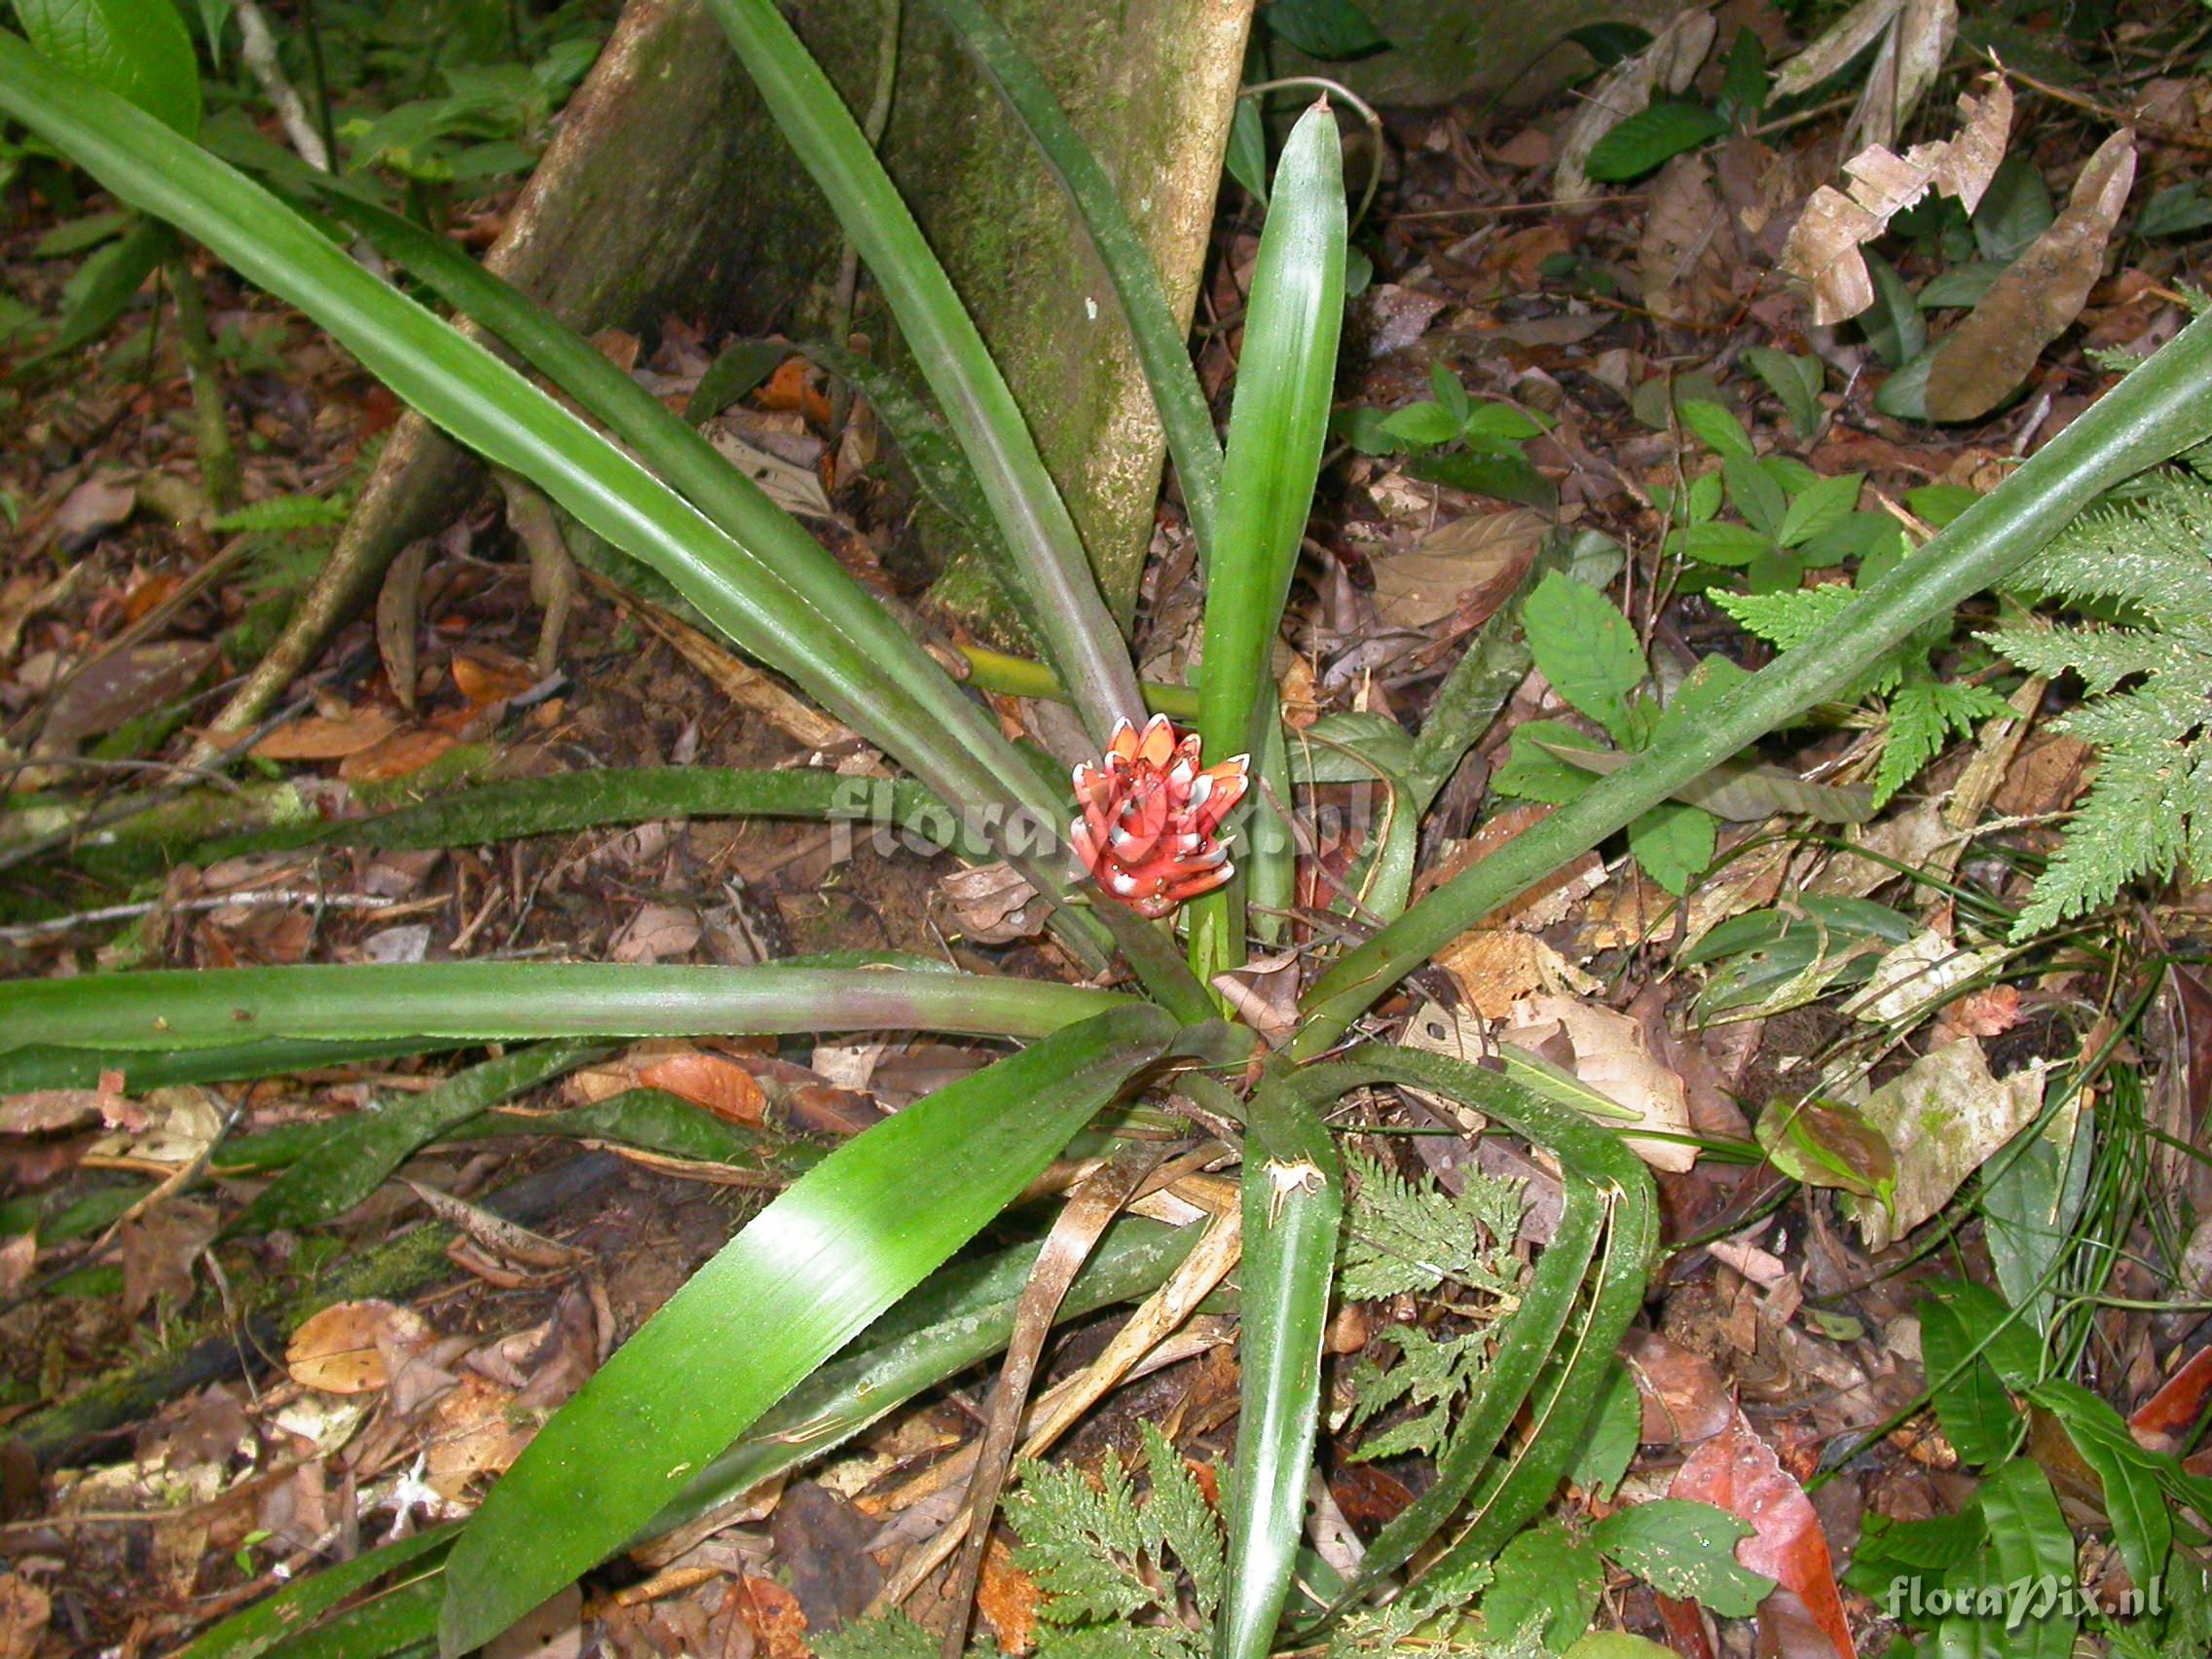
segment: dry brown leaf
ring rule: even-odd
[[[742,1067],[722,1056],[693,1051],[657,1059],[638,1072],[638,1083],[677,1095],[728,1122],[750,1125],[761,1123],[766,1102],[757,1082]]]
[[[14,1572],[0,1573],[0,1659],[29,1659],[36,1653],[51,1617],[51,1600],[44,1590],[27,1578]]]
[[[1045,907],[1035,904],[1038,890],[1005,860],[956,870],[943,877],[939,885],[952,905],[954,919],[965,938],[981,944],[1002,944],[1035,937],[1044,925]]]
[[[1709,1359],[1653,1331],[1631,1335],[1621,1353],[1638,1386],[1641,1409],[1641,1442],[1649,1445],[1693,1444],[1710,1438],[1727,1427],[1736,1413],[1732,1396],[1717,1367]]]
[[[399,716],[372,704],[337,717],[317,715],[302,717],[275,728],[255,745],[251,753],[258,758],[280,761],[321,761],[343,759],[376,747],[400,727]]]
[[[530,665],[517,659],[480,650],[456,653],[451,668],[456,686],[470,704],[480,707],[506,701],[529,690],[537,682]]]
[[[1646,192],[1644,223],[1639,245],[1638,279],[1643,306],[1661,318],[1691,323],[1714,321],[1731,297],[1725,282],[1725,268],[1735,254],[1734,237],[1714,187],[1714,169],[1703,157],[1693,153],[1673,158],[1662,168]]]
[[[647,964],[687,954],[698,944],[704,927],[696,911],[687,908],[649,903],[642,905],[610,942],[610,955],[617,963]]]
[[[1015,1655],[1027,1654],[1035,1646],[1038,1610],[1043,1598],[1034,1579],[1014,1564],[1013,1552],[995,1535],[989,1542],[977,1587],[977,1610],[993,1634],[1001,1650]]]
[[[397,730],[376,744],[342,760],[338,768],[339,779],[351,784],[383,782],[412,774],[432,763],[453,749],[460,740],[454,733],[434,728]]]
[[[793,1593],[775,1580],[748,1575],[741,1580],[735,1593],[736,1608],[756,1641],[756,1659],[810,1659],[805,1615]]]
[[[75,552],[128,520],[137,506],[136,485],[100,473],[77,485],[63,500],[47,525],[47,536],[63,552]]]
[[[527,1446],[531,1433],[517,1422],[511,1411],[516,1392],[474,1372],[464,1372],[453,1387],[440,1396],[424,1418],[425,1483],[445,1498],[458,1499],[476,1476],[502,1473]]]
[[[2025,381],[2046,347],[2074,323],[2102,271],[2108,244],[2132,186],[2136,165],[2133,129],[2123,129],[2107,139],[2083,166],[2066,207],[2019,258],[2004,270],[1971,313],[1945,337],[1929,367],[1923,403],[1931,419],[1949,422],[1972,420],[1998,406]]]
[[[1692,1133],[1683,1080],[1650,1054],[1646,1033],[1639,1020],[1595,1004],[1561,995],[1538,995],[1514,1005],[1504,1036],[1521,1047],[1539,1048],[1549,1030],[1564,1031],[1574,1050],[1573,1073],[1581,1081],[1632,1114],[1641,1126],[1677,1136]],[[1649,1164],[1658,1169],[1682,1172],[1695,1165],[1696,1148],[1677,1142],[1645,1139],[1629,1134],[1626,1144]]]
[[[217,1233],[220,1219],[211,1207],[187,1200],[172,1199],[153,1206],[143,1216],[124,1222],[118,1230],[123,1271],[122,1308],[127,1318],[135,1318],[160,1297],[167,1296],[180,1306],[194,1294],[193,1262]]]
[[[1493,513],[1468,515],[1438,526],[1403,550],[1377,554],[1370,562],[1375,581],[1374,602],[1378,617],[1388,627],[1425,634],[1461,608],[1463,600],[1497,593],[1499,602],[1517,586],[1549,530],[1546,518],[1527,508],[1517,508]]]
[[[459,1229],[465,1237],[507,1262],[529,1270],[555,1271],[576,1267],[591,1259],[589,1253],[558,1242],[486,1209],[435,1188],[402,1177],[403,1181],[438,1218]]]
[[[92,663],[57,695],[40,730],[39,744],[49,751],[66,750],[82,740],[109,732],[132,718],[148,714],[188,690],[211,662],[218,647],[213,642],[167,641],[111,651]]]
[[[1952,139],[1915,145],[1901,158],[1877,143],[1844,163],[1849,192],[1823,185],[1808,201],[1778,262],[1780,271],[1811,290],[1814,323],[1825,326],[1859,314],[1874,303],[1873,283],[1860,249],[1887,229],[1890,219],[1931,189],[1956,197],[1971,212],[2004,153],[2012,111],[2010,88],[1994,74],[1977,83],[1982,94],[1963,93],[1958,104],[1962,126]]]
[[[404,709],[411,713],[416,709],[416,685],[419,657],[417,637],[422,583],[433,542],[425,536],[406,545],[392,561],[380,587],[374,612],[374,632],[388,685]]]
[[[419,1313],[387,1301],[374,1299],[333,1305],[309,1317],[293,1334],[285,1352],[286,1373],[301,1386],[345,1396],[382,1389],[388,1380],[383,1349],[394,1345],[413,1352],[428,1346],[431,1330]]]
[[[1516,930],[1473,929],[1459,936],[1436,953],[1435,962],[1450,975],[1466,1002],[1487,1018],[1504,1018],[1516,1003],[1535,992],[1568,990],[1593,995],[1602,987],[1538,937]]]

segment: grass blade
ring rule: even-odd
[[[1042,981],[886,970],[458,962],[420,964],[151,971],[0,983],[0,1041],[36,1035],[43,1045],[158,1052],[235,1046],[243,1035],[325,1043],[422,1037],[475,1042],[587,1036],[613,1037],[796,1033],[834,1029],[924,1029],[1016,1037],[1040,1037],[1128,1002],[1115,993]]]
[[[1269,663],[1309,512],[1324,441],[1342,322],[1346,213],[1336,122],[1324,103],[1308,111],[1293,130],[1278,165],[1254,274],[1233,407],[1206,605],[1198,726],[1209,764],[1238,753],[1260,755],[1266,722],[1278,717]],[[1235,884],[1189,904],[1191,962],[1201,981],[1245,960],[1243,890]],[[1289,858],[1288,847],[1241,853]]]
[[[1113,286],[1153,396],[1176,469],[1203,570],[1210,557],[1222,465],[1222,451],[1180,327],[1168,303],[1155,260],[1130,220],[1111,178],[1074,129],[1053,94],[1009,32],[976,0],[928,0],[1018,117],[1076,208]]]
[[[840,1148],[751,1222],[550,1420],[478,1511],[451,1555],[440,1648],[451,1656],[480,1644],[612,1550],[682,1491],[686,1480],[790,1389],[940,1265],[1018,1193],[1084,1124],[1166,1048],[1175,1026],[1160,1010],[1136,1006],[1108,1013],[935,1092]]]
[[[975,471],[1023,577],[1036,626],[1094,738],[1103,742],[1116,719],[1144,719],[1133,668],[1066,506],[1049,476],[1018,407],[949,280],[858,124],[771,0],[710,0],[710,7],[794,151],[820,187],[876,282]]]
[[[1904,636],[2016,570],[2106,489],[2212,435],[2212,317],[2200,317],[2129,375],[1992,492],[1861,596],[1823,635],[1785,653],[1715,702],[1708,718],[1679,743],[1648,752],[1426,897],[1368,942],[1339,960],[1306,994],[1307,1021],[1288,1049],[1299,1059],[1323,1054],[1379,996],[1453,938],[1678,790],[1821,701],[1837,695]]]
[[[1335,1147],[1304,1085],[1271,1073],[1251,1096],[1241,1185],[1243,1250],[1239,1348],[1241,1389],[1234,1503],[1229,1520],[1228,1584],[1216,1631],[1216,1659],[1265,1659],[1285,1601],[1299,1539],[1318,1414],[1321,1357],[1343,1201],[1343,1174]]]

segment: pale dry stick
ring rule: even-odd
[[[1043,1348],[1066,1291],[1105,1231],[1160,1159],[1161,1148],[1129,1142],[1087,1174],[1059,1214],[1041,1248],[1016,1308],[1012,1340],[989,1397],[965,1507],[968,1536],[954,1574],[950,1599],[952,1614],[942,1644],[941,1659],[959,1659],[964,1651],[989,1531],[988,1518],[996,1512]]]
[[[1040,1402],[1040,1416],[1018,1456],[1034,1459],[1047,1450],[1125,1376],[1148,1351],[1183,1324],[1240,1258],[1240,1211],[1233,1207],[1220,1213],[1168,1280],[1140,1306],[1089,1367]],[[912,1552],[867,1610],[878,1615],[898,1605],[963,1542],[970,1518],[964,1513],[947,1525],[929,1544]]]
[[[234,14],[239,20],[242,39],[241,57],[273,106],[285,135],[302,159],[318,172],[331,172],[333,161],[302,100],[285,76],[278,61],[276,43],[257,0],[234,0]]]
[[[273,904],[313,905],[328,908],[379,911],[393,908],[402,902],[375,895],[325,894],[290,889],[267,889],[235,894],[209,895],[186,901],[154,900],[122,903],[0,928],[0,942],[22,943],[62,934],[83,927],[135,919],[161,909],[180,913],[209,911],[234,905],[262,906]]]

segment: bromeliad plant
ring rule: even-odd
[[[0,988],[0,1087],[81,1080],[120,1063],[131,1080],[256,1076],[352,1054],[540,1040],[340,1139],[344,1178],[297,1171],[266,1194],[254,1222],[313,1218],[459,1120],[591,1055],[593,1038],[903,1028],[989,1034],[1027,1045],[851,1139],[761,1211],[549,1421],[459,1534],[430,1533],[302,1584],[211,1639],[211,1650],[264,1652],[390,1567],[407,1577],[376,1606],[386,1640],[471,1649],[641,1532],[790,1467],[1006,1342],[1029,1254],[940,1270],[1100,1117],[1168,1081],[1242,1129],[1242,1405],[1216,1652],[1257,1659],[1280,1640],[1311,1453],[1344,1183],[1325,1111],[1355,1088],[1400,1083],[1456,1097],[1551,1152],[1566,1175],[1567,1207],[1423,1494],[1369,1545],[1357,1577],[1295,1628],[1308,1641],[1422,1559],[1454,1572],[1492,1558],[1551,1496],[1640,1296],[1656,1236],[1650,1181],[1614,1134],[1497,1073],[1346,1036],[1410,970],[1481,917],[1859,677],[1906,635],[2013,569],[2102,490],[2212,432],[2212,323],[2199,321],[1927,547],[1856,597],[1829,625],[1456,878],[1409,907],[1403,866],[1333,931],[1365,941],[1316,963],[1293,1027],[1265,1051],[1221,992],[1252,937],[1279,938],[1293,854],[1270,815],[1293,793],[1269,654],[1286,603],[1324,441],[1341,315],[1346,208],[1334,120],[1315,107],[1282,151],[1259,255],[1225,452],[1219,445],[1160,284],[1110,187],[1030,68],[975,0],[937,0],[1067,186],[1106,261],[1160,408],[1210,581],[1195,739],[1155,724],[1076,534],[1002,377],[860,129],[771,0],[709,0],[721,27],[870,269],[1003,534],[1014,587],[1102,757],[1063,793],[826,551],[688,428],[578,338],[438,240],[331,187],[315,203],[495,333],[606,431],[350,260],[313,220],[100,85],[0,32],[0,106],[138,210],[166,221],[313,318],[416,409],[670,581],[740,648],[785,675],[907,769],[894,810],[950,809],[964,855],[1009,858],[1037,889],[1068,952],[1094,976],[1125,964],[1130,990],[1037,983],[883,964],[732,969],[487,964],[106,975]],[[485,791],[472,821],[502,833],[688,811],[827,814],[832,779],[701,771]],[[1509,618],[1493,624],[1446,684],[1427,729],[1373,767],[1392,798],[1391,857],[1527,663]],[[1070,1312],[1145,1293],[1192,1247],[1188,1234],[1117,1230],[1063,1304]],[[403,841],[405,818],[352,832]]]

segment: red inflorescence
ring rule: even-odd
[[[1077,857],[1105,892],[1148,918],[1164,917],[1182,903],[1225,884],[1235,871],[1217,831],[1248,789],[1248,756],[1242,755],[1204,770],[1199,769],[1200,740],[1196,733],[1179,735],[1163,714],[1138,731],[1125,719],[1116,726],[1101,763],[1079,763],[1072,777],[1083,815],[1071,825],[1070,837]]]

